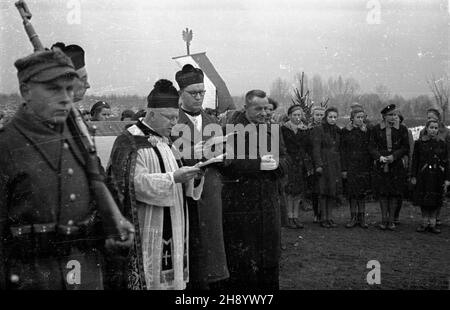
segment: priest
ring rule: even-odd
[[[168,138],[174,125],[178,123],[178,93],[169,80],[158,80],[149,96],[146,117],[139,119],[137,123],[126,129],[116,140],[113,147],[108,168],[108,183],[122,209],[123,214],[133,222],[138,232],[133,249],[120,262],[115,255],[116,260],[108,268],[108,283],[111,288],[124,289],[184,289],[189,280],[188,259],[189,232],[188,211],[186,204],[186,197],[199,198],[202,192],[203,180],[201,169],[194,167],[183,167],[177,158]]]

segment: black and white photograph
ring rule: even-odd
[[[282,292],[346,290],[383,291],[390,290],[449,291],[450,283],[450,0],[435,0],[0,0],[0,290],[104,290],[108,291],[157,290],[165,304],[202,306],[251,304],[268,305],[280,302]]]

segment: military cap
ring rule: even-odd
[[[182,70],[178,71],[176,74],[175,79],[178,84],[180,89],[182,89],[190,85],[194,84],[203,83],[204,79],[204,74],[202,70],[197,68],[194,68],[191,64],[187,64],[183,66]]]
[[[153,89],[150,93],[147,98],[147,108],[179,108],[179,102],[178,104],[179,96],[178,92],[171,81],[164,79],[159,79],[154,85]]]
[[[384,115],[396,109],[396,108],[395,104],[391,104],[387,106],[381,111],[382,116],[383,115]]]
[[[78,70],[85,67],[85,53],[83,49],[79,46],[77,45],[70,45],[66,46],[63,42],[56,42],[56,43],[52,45],[51,49],[54,50],[59,50],[66,54],[69,58],[70,57],[74,65],[75,70]]]
[[[29,81],[38,82],[45,82],[50,81],[62,76],[71,76],[78,77],[71,59],[63,53],[59,51],[38,51],[21,59],[16,60],[14,64],[18,71],[17,74],[20,83]]]
[[[80,46],[76,45],[68,45],[63,48],[63,52],[68,56],[70,57],[74,65],[76,71],[77,70],[78,70],[85,67],[85,53],[83,49]]]

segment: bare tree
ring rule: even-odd
[[[290,84],[286,81],[280,78],[277,78],[272,84],[270,90],[270,97],[279,102],[281,107],[286,110],[289,105],[291,96],[290,89]]]
[[[388,87],[383,84],[379,84],[374,88],[375,94],[377,94],[382,101],[383,102],[385,102],[391,98],[391,93]]]
[[[450,86],[450,80],[448,74],[438,79],[437,80],[433,74],[431,78],[427,79],[427,83],[434,96],[435,101],[438,106],[442,111],[442,121],[445,122],[446,115],[449,108]]]

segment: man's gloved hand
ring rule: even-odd
[[[134,240],[135,231],[134,227],[126,218],[122,216],[120,220],[118,220],[118,227],[115,228],[120,232],[120,236],[108,236],[105,242],[105,246],[107,250],[114,251],[118,251],[125,250],[129,249],[132,245]]]
[[[261,158],[260,170],[266,171],[270,170],[274,170],[278,168],[278,164],[276,160],[273,157],[273,155],[263,155]]]

